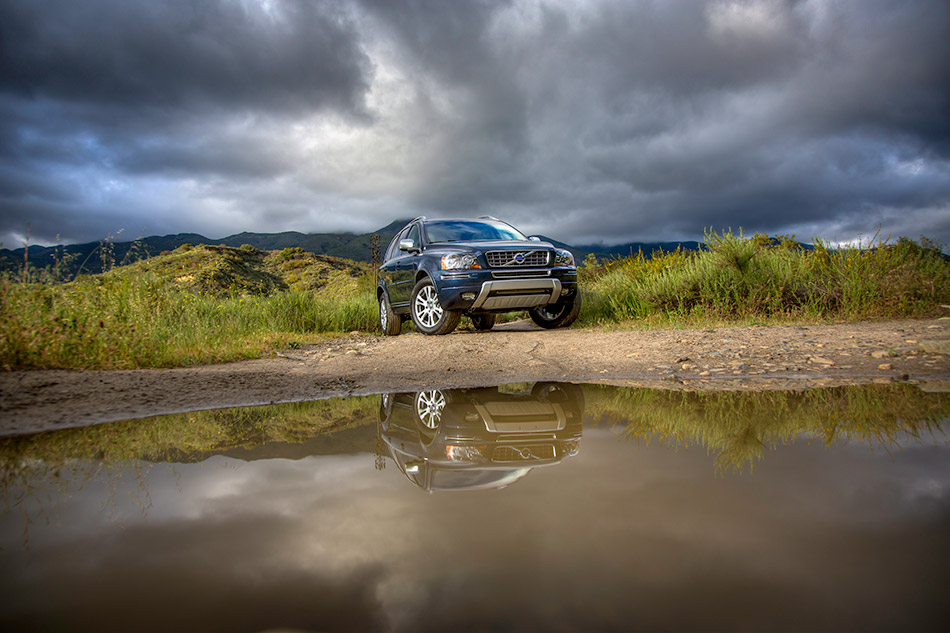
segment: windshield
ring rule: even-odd
[[[428,243],[488,240],[527,240],[524,235],[512,227],[501,222],[478,220],[454,220],[450,221],[437,221],[424,223]]]

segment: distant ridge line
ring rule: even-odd
[[[112,242],[113,257],[116,264],[122,263],[136,243],[150,257],[165,251],[171,251],[185,244],[223,245],[237,247],[247,244],[261,250],[278,250],[297,247],[315,254],[337,257],[364,262],[371,261],[371,234],[379,234],[383,251],[398,231],[411,220],[396,221],[371,233],[303,233],[295,231],[272,233],[243,232],[217,239],[212,239],[197,233],[182,233],[143,237],[133,241]],[[47,247],[43,246],[29,246],[28,260],[34,267],[43,268],[53,265],[57,253],[74,256],[69,274],[75,274],[80,265],[85,262],[82,272],[92,274],[101,272],[101,258],[92,254],[99,248],[100,240],[86,243]],[[634,243],[613,246],[595,245],[574,246],[541,236],[556,246],[572,250],[578,263],[592,253],[602,260],[634,254],[641,250],[647,257],[659,249],[672,252],[678,246],[686,250],[699,250],[703,246],[697,241]],[[12,271],[22,270],[24,251],[23,247],[16,249],[0,249],[0,266],[3,270]]]

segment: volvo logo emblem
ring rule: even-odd
[[[525,253],[518,252],[520,253],[515,254],[513,258],[513,261],[518,264],[523,264],[526,258]]]

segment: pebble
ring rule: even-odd
[[[883,363],[885,364],[880,364],[878,367],[879,370],[891,370],[893,369],[893,365],[889,363]]]

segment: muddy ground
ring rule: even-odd
[[[192,410],[308,400],[339,396],[425,389],[480,386],[544,380],[603,383],[669,389],[789,389],[899,381],[917,384],[927,390],[950,391],[950,318],[934,320],[873,322],[830,325],[741,327],[689,330],[619,331],[571,329],[544,331],[525,321],[500,325],[485,334],[463,329],[441,338],[409,333],[396,337],[352,336],[310,348],[285,352],[273,358],[194,368],[120,371],[24,371],[0,373],[0,436]]]

